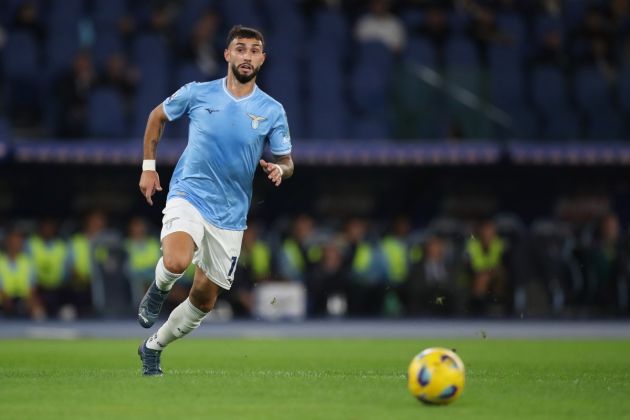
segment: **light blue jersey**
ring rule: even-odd
[[[170,122],[187,113],[190,120],[187,146],[180,158],[173,174],[167,198],[181,197],[193,204],[208,222],[220,228],[232,230],[244,230],[251,199],[253,177],[267,140],[274,155],[288,155],[292,148],[286,115],[283,106],[257,87],[246,97],[236,98],[229,93],[224,79],[201,83],[194,82],[185,85],[163,102],[163,109]]]

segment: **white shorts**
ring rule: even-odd
[[[192,238],[196,247],[192,262],[213,282],[224,289],[229,290],[233,282],[236,267],[242,244],[243,231],[221,229],[208,223],[194,206],[186,200],[181,198],[169,199],[163,211],[164,216],[162,221],[161,240],[168,235],[175,232],[187,232]]]

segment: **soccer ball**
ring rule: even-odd
[[[412,395],[422,402],[428,404],[447,404],[458,398],[461,394],[464,386],[465,378],[464,365],[462,361],[453,351],[443,348],[429,348],[424,350],[412,359],[408,369],[408,388]]]

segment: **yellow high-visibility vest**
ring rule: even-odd
[[[497,267],[500,265],[504,250],[504,244],[502,240],[497,238],[492,241],[488,250],[484,250],[480,240],[475,238],[469,240],[466,246],[466,249],[470,258],[472,269],[476,272],[489,270]]]
[[[84,282],[88,282],[91,280],[92,272],[91,258],[90,254],[91,250],[91,246],[89,241],[83,234],[76,234],[71,240],[71,247],[73,255],[73,269],[78,278],[79,281]]]
[[[370,245],[366,243],[359,243],[357,247],[353,261],[352,267],[354,272],[358,274],[362,274],[368,272],[371,266],[373,259],[373,254],[372,249]]]
[[[52,289],[58,287],[64,280],[64,272],[67,255],[67,245],[61,240],[57,239],[47,244],[42,238],[35,236],[30,239],[30,247],[34,264],[37,282],[40,285],[48,289]]]
[[[155,268],[156,265],[161,255],[160,244],[158,240],[153,238],[151,238],[141,242],[130,240],[126,241],[126,248],[129,259],[129,266],[133,272],[140,272]]]
[[[12,298],[25,298],[29,296],[31,288],[31,281],[33,274],[33,267],[32,260],[25,254],[19,254],[13,263],[6,255],[0,255],[0,287],[6,295]]]
[[[408,268],[409,261],[407,257],[407,248],[404,242],[395,238],[390,236],[383,239],[381,243],[381,247],[387,264],[387,272],[389,280],[398,283],[404,282],[408,274]]]
[[[262,279],[269,276],[271,273],[271,252],[269,247],[264,243],[260,241],[256,241],[252,249],[251,254],[251,268],[253,272],[256,279]]]

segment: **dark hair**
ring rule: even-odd
[[[262,33],[258,30],[253,28],[245,27],[241,25],[236,25],[231,28],[227,37],[226,48],[229,47],[230,43],[235,39],[240,38],[253,38],[259,40],[264,47],[264,39]]]

